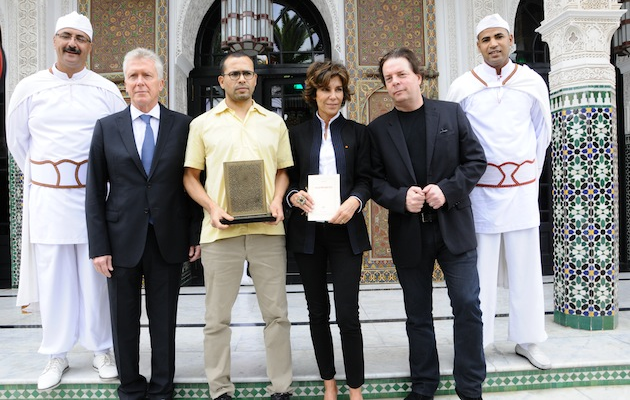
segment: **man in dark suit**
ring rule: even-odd
[[[90,256],[96,269],[108,278],[108,283],[115,353],[121,384],[118,390],[120,399],[171,399],[173,395],[173,381],[175,369],[175,333],[177,305],[183,262],[197,260],[200,256],[199,238],[201,226],[201,211],[183,190],[183,164],[190,120],[188,116],[171,111],[158,103],[158,95],[164,86],[162,62],[153,51],[141,48],[128,52],[123,63],[125,86],[131,100],[131,106],[125,110],[97,121],[90,150],[87,184],[86,209]],[[143,276],[152,352],[150,384],[139,372],[139,346],[141,303],[141,291]]]
[[[482,324],[479,300],[479,283],[476,267],[476,242],[469,194],[485,170],[486,162],[483,150],[458,104],[427,99],[422,96],[420,87],[423,77],[419,61],[410,49],[400,48],[391,51],[381,59],[379,67],[380,76],[394,102],[395,109],[373,121],[368,127],[372,139],[373,200],[389,210],[389,241],[400,284],[403,290],[407,319],[406,325],[410,348],[410,363],[412,390],[405,400],[432,399],[439,383],[439,368],[432,314],[432,275],[435,259],[439,262],[445,277],[454,317],[454,338],[455,356],[453,373],[456,381],[456,391],[461,399],[481,399],[481,386],[486,374],[485,361],[482,344]]]

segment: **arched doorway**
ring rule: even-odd
[[[256,71],[258,75],[258,83],[254,96],[255,101],[283,116],[289,128],[310,117],[310,111],[301,98],[301,92],[306,70],[312,61],[330,58],[330,40],[326,26],[320,14],[310,1],[291,2],[278,0],[273,2],[274,36],[274,49],[256,58]],[[195,67],[189,74],[189,95],[188,113],[192,116],[197,116],[209,109],[223,98],[223,92],[218,84],[219,64],[225,53],[220,46],[220,2],[215,1],[204,18],[197,37],[195,49]]]
[[[255,60],[258,77],[254,100],[258,103],[282,116],[289,128],[311,118],[311,110],[301,97],[307,68],[312,62],[331,58],[331,42],[325,22],[316,7],[309,1],[295,1],[273,0],[274,49],[258,56]],[[194,62],[194,69],[190,71],[188,82],[188,114],[195,117],[210,109],[224,98],[224,93],[218,82],[220,60],[227,54],[221,49],[220,25],[221,13],[219,1],[215,1],[206,14],[201,24],[196,40]],[[291,254],[288,254],[287,283],[300,283],[298,271]],[[203,275],[199,265],[192,265],[190,284],[201,284]]]

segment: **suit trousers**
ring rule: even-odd
[[[436,258],[444,274],[454,318],[454,346],[455,356],[453,373],[459,393],[469,397],[480,397],[482,392],[481,387],[486,375],[485,359],[482,344],[482,322],[479,298],[479,281],[476,266],[477,253],[475,249],[459,254],[452,254],[445,245],[438,222],[424,223],[419,222],[421,226],[421,243],[409,243],[410,246],[422,246],[422,258],[414,265],[397,266],[397,272],[402,289],[407,317],[406,327],[410,349],[409,355],[412,386],[412,391],[425,396],[433,396],[438,386],[440,374],[432,311],[432,275]]]
[[[292,367],[290,337],[290,323],[288,319],[286,288],[286,251],[284,235],[243,235],[201,244],[206,293],[205,300],[204,357],[205,370],[209,385],[211,397],[216,398],[223,394],[234,396],[235,386],[230,380],[231,362],[231,330],[230,326],[233,306],[239,293],[244,261],[247,260],[265,326],[263,333],[266,352],[267,372],[271,384],[267,388],[270,394],[290,392],[292,380]]]
[[[107,279],[95,270],[89,258],[88,244],[61,245],[33,244],[39,284],[38,286],[39,302],[43,336],[39,352],[48,355],[67,353],[78,342],[90,351],[108,351],[112,346],[111,323],[109,313],[109,302],[107,296]]]
[[[364,364],[363,341],[359,316],[359,285],[361,274],[362,254],[353,254],[346,226],[323,223],[317,223],[315,235],[314,254],[294,253],[304,287],[309,315],[310,330],[317,362],[322,380],[329,380],[335,377],[334,351],[330,325],[330,301],[327,282],[327,271],[330,267],[332,280],[336,319],[340,332],[347,385],[353,388],[359,388],[364,382]]]
[[[518,343],[538,343],[546,340],[543,285],[540,252],[539,227],[529,229],[493,234],[477,234],[478,246],[478,269],[480,280],[480,297],[484,328],[484,348],[494,342],[494,324],[496,311],[497,293],[497,285],[504,286],[503,282],[498,282],[498,276],[506,277],[509,290],[508,340]]]
[[[149,225],[144,253],[139,263],[132,268],[114,267],[108,286],[109,290],[116,360],[121,384],[118,390],[120,400],[159,399],[172,399],[174,387],[173,382],[175,371],[175,339],[177,308],[182,269],[182,263],[168,263],[163,259],[158,246],[153,226]],[[151,347],[151,378],[148,385],[145,377],[140,374],[139,369],[140,320],[141,312],[141,289],[144,276],[146,310],[148,318]]]

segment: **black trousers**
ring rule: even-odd
[[[120,400],[161,399],[171,399],[173,394],[173,381],[175,370],[175,335],[177,307],[182,268],[182,263],[172,264],[168,263],[162,258],[157,243],[153,226],[149,225],[144,253],[138,265],[131,268],[114,267],[108,286],[112,323],[114,348],[119,376],[121,383],[118,390]],[[152,353],[151,358],[151,379],[148,385],[145,377],[139,373],[139,354],[142,277],[145,285],[146,310],[149,321],[149,329]]]
[[[444,243],[438,221],[421,225],[422,234],[420,243],[409,243],[410,246],[421,246],[423,255],[414,265],[396,266],[399,281],[403,291],[407,319],[406,326],[410,349],[409,357],[412,387],[412,391],[425,396],[433,396],[438,387],[440,378],[438,358],[432,311],[433,300],[432,295],[433,286],[432,275],[436,259],[439,263],[444,274],[454,318],[453,331],[454,355],[454,365],[453,372],[458,392],[469,397],[482,397],[482,384],[486,376],[486,367],[482,339],[482,323],[479,296],[479,281],[476,264],[477,260],[476,248],[461,254],[452,254]]]
[[[362,254],[353,254],[346,226],[323,223],[318,223],[316,229],[314,254],[295,253],[294,256],[300,272],[305,292],[309,314],[310,330],[317,362],[322,380],[329,380],[335,378],[334,352],[330,324],[330,302],[327,283],[327,271],[330,266],[332,280],[336,319],[340,331],[347,385],[353,388],[359,388],[364,382],[364,365],[363,342],[359,317],[358,297],[361,272]]]

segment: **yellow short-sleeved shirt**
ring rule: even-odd
[[[224,100],[215,107],[191,121],[184,166],[206,171],[205,191],[223,210],[227,209],[227,200],[223,174],[223,162],[231,161],[263,160],[264,164],[265,187],[267,204],[271,203],[274,195],[277,170],[291,167],[293,163],[287,128],[281,117],[254,102],[243,121],[226,104]],[[284,224],[273,225],[262,223],[236,224],[225,230],[216,229],[211,226],[209,213],[205,211],[200,243],[209,243],[222,239],[252,234],[284,235]]]

